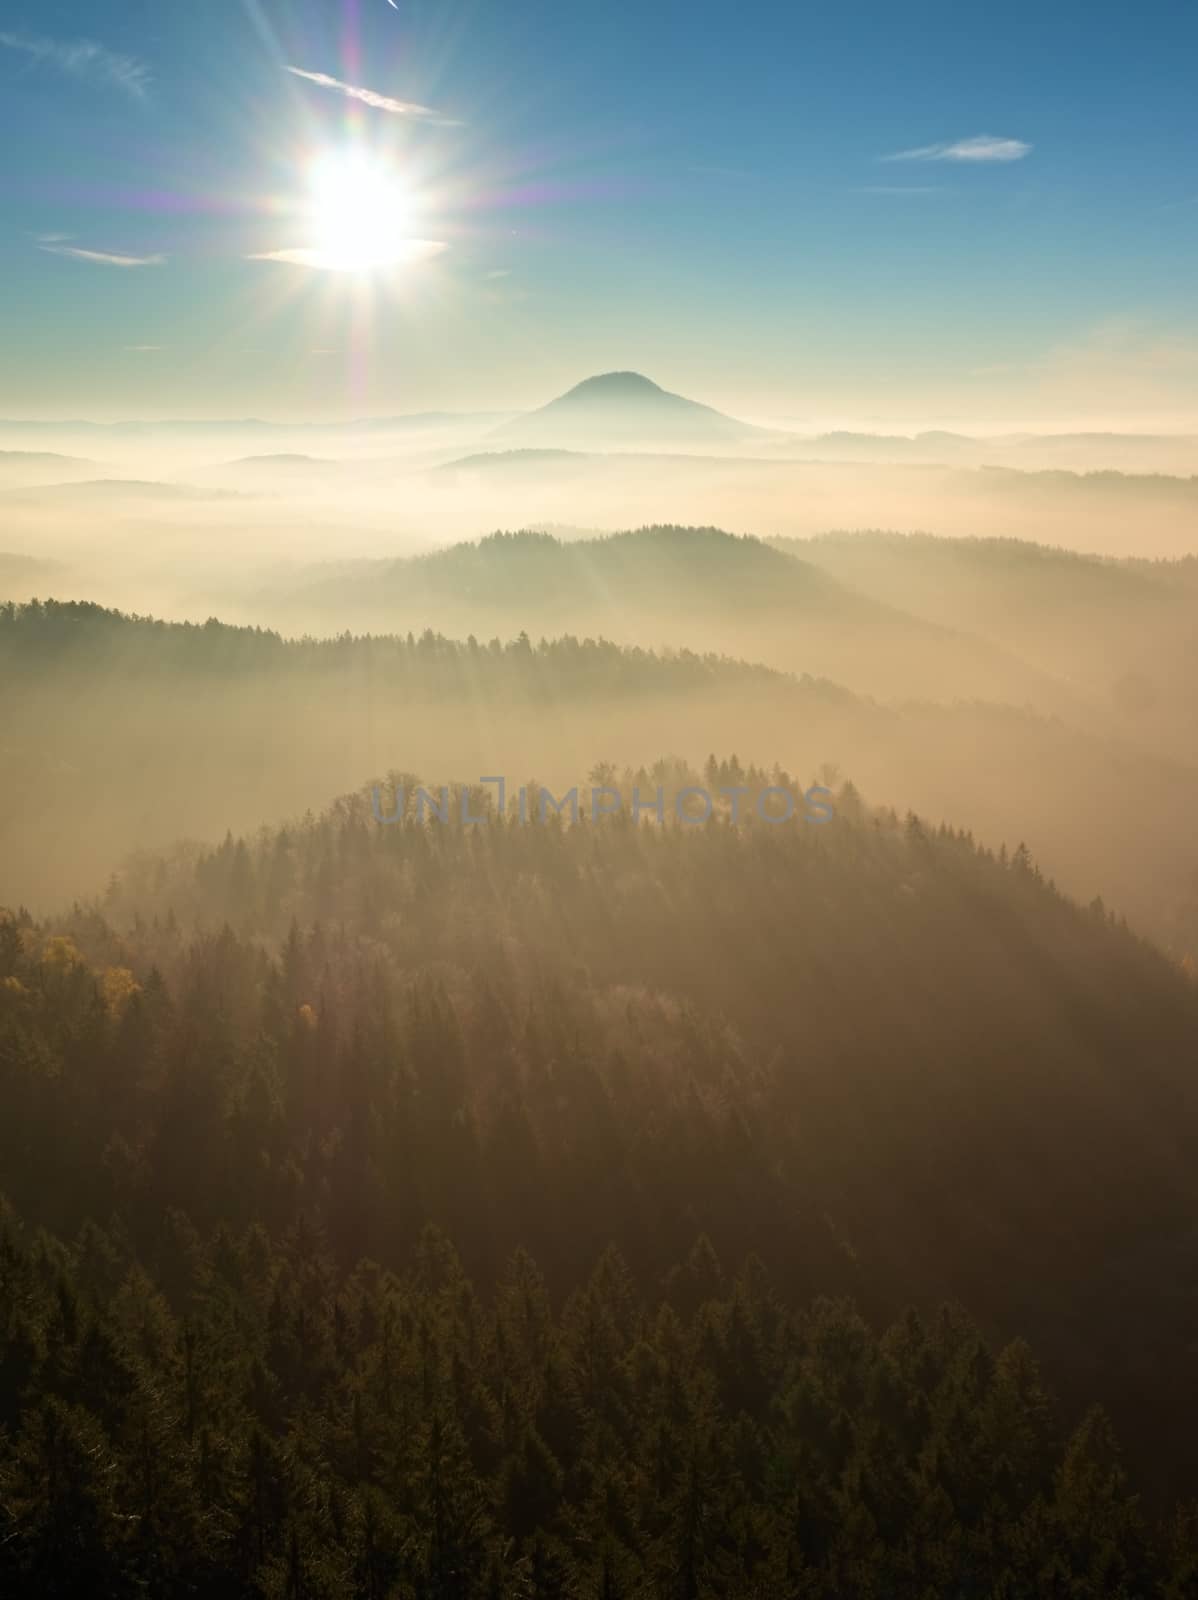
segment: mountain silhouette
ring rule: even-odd
[[[579,447],[680,444],[699,448],[733,443],[767,435],[765,431],[663,388],[637,372],[617,371],[590,377],[542,407],[502,425],[491,437],[527,446],[572,446]]]

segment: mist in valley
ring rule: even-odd
[[[540,0],[258,0],[198,7],[10,0],[0,31],[0,263],[0,1595],[176,1600],[1186,1600],[1198,1593],[1198,1080],[1198,341],[1192,129],[1198,12],[1183,6],[832,7],[548,6]]]
[[[989,841],[1028,846],[1044,872],[1085,901],[1098,896],[1183,957],[1198,939],[1198,723],[1190,690],[1198,664],[1198,576],[1192,552],[1198,477],[1102,469],[1104,454],[1145,464],[1198,462],[1195,440],[952,436],[792,436],[740,423],[626,373],[588,381],[539,412],[428,417],[350,426],[149,424],[138,427],[9,427],[0,461],[5,533],[0,579],[11,608],[3,626],[6,784],[0,850],[12,895],[40,910],[101,886],[131,850],[185,836],[204,841],[299,814],[394,769],[465,783],[496,769],[570,787],[602,759],[633,770],[670,753],[699,767],[711,750],[735,750],[743,761],[836,771],[876,805],[971,827]],[[189,633],[58,610],[40,622],[20,605],[35,598],[77,601],[173,623],[222,623]],[[581,677],[545,641],[604,641],[621,664],[618,690],[591,664]],[[416,668],[457,648],[461,660],[449,685]],[[510,651],[523,636],[532,650],[524,680]],[[679,652],[722,659],[679,670]],[[234,629],[272,629],[261,642]]]

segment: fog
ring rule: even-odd
[[[1198,730],[1189,689],[1198,668],[1198,440],[1126,436],[794,435],[673,420],[660,436],[605,427],[590,414],[538,431],[534,421],[489,414],[331,427],[254,424],[6,425],[0,429],[0,598],[89,601],[127,613],[272,628],[285,637],[438,633],[457,640],[601,638],[663,659],[632,659],[619,689],[545,656],[531,685],[483,659],[449,691],[344,646],[293,657],[267,651],[230,677],[223,662],[235,634],[211,633],[183,657],[163,632],[89,656],[32,651],[14,612],[7,625],[2,740],[7,775],[0,829],[6,897],[43,908],[97,888],[130,850],[186,836],[208,840],[297,814],[395,768],[450,782],[498,771],[569,787],[602,758],[633,770],[667,752],[700,763],[712,749],[851,778],[870,802],[970,826],[991,844],[1026,842],[1045,872],[1076,896],[1103,898],[1180,954],[1198,942]],[[730,658],[728,667],[667,674],[671,654],[688,650]],[[730,661],[757,662],[775,675],[741,679]],[[493,540],[494,530],[546,530]]]
[[[98,427],[0,424],[0,498],[3,552],[69,562],[92,590],[194,616],[211,596],[235,602],[240,588],[281,564],[403,556],[502,529],[550,524],[615,530],[662,522],[711,525],[760,537],[815,535],[833,529],[920,530],[947,537],[1012,537],[1116,557],[1168,558],[1192,554],[1198,515],[1198,439],[1101,435],[976,439],[937,432],[906,438],[843,434],[801,436],[758,430],[739,438],[676,429],[668,440],[643,432],[635,449],[624,431],[522,425],[489,415],[339,427],[189,424]]]

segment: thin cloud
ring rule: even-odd
[[[157,344],[133,344],[122,346],[125,351],[133,353],[149,353],[162,351],[165,347]]]
[[[1033,148],[1031,144],[1017,139],[980,135],[953,142],[940,143],[898,152],[881,158],[888,162],[911,161],[939,161],[973,163],[1007,163],[1025,158]]]
[[[512,269],[507,268],[489,270],[484,276],[489,280],[500,280],[509,277]]]
[[[404,240],[387,258],[379,258],[364,264],[352,259],[346,259],[330,251],[314,248],[289,248],[252,254],[245,259],[286,264],[319,270],[347,272],[377,270],[429,258],[446,250],[448,246],[445,242],[415,239]]]
[[[286,64],[283,69],[293,75],[321,87],[331,89],[349,98],[373,108],[395,115],[415,119],[433,121],[443,126],[457,126],[461,124],[443,117],[433,108],[383,95],[369,89],[349,84],[324,73],[310,71]]]
[[[167,259],[165,255],[136,256],[118,253],[97,251],[54,243],[43,243],[38,247],[46,252],[77,260],[121,268],[133,268],[164,265]]]
[[[144,98],[150,83],[150,71],[145,63],[133,57],[114,52],[95,42],[83,39],[69,41],[53,39],[45,36],[5,31],[0,33],[0,47],[24,54],[34,61],[48,64],[67,75],[116,87],[138,99]]]

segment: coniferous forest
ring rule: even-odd
[[[0,1274],[0,1600],[1198,1600],[1198,209],[1193,156],[1198,3],[706,3],[702,0],[0,0]]]
[[[474,795],[484,827],[417,819],[412,775],[392,775],[405,815],[381,826],[369,791],[256,836],[134,858],[99,900],[49,922],[11,912],[0,925],[0,1168],[4,1173],[0,1371],[0,1564],[5,1592],[419,1597],[1186,1595],[1198,1563],[1188,1492],[1197,1466],[1184,1393],[1192,1357],[1198,985],[1104,909],[1062,898],[1024,849],[993,853],[963,834],[875,809],[841,782],[833,826],[784,828],[720,813],[701,826],[613,817],[524,823]],[[673,792],[690,779],[755,787],[794,780],[712,755],[703,774],[666,760],[638,776]]]

